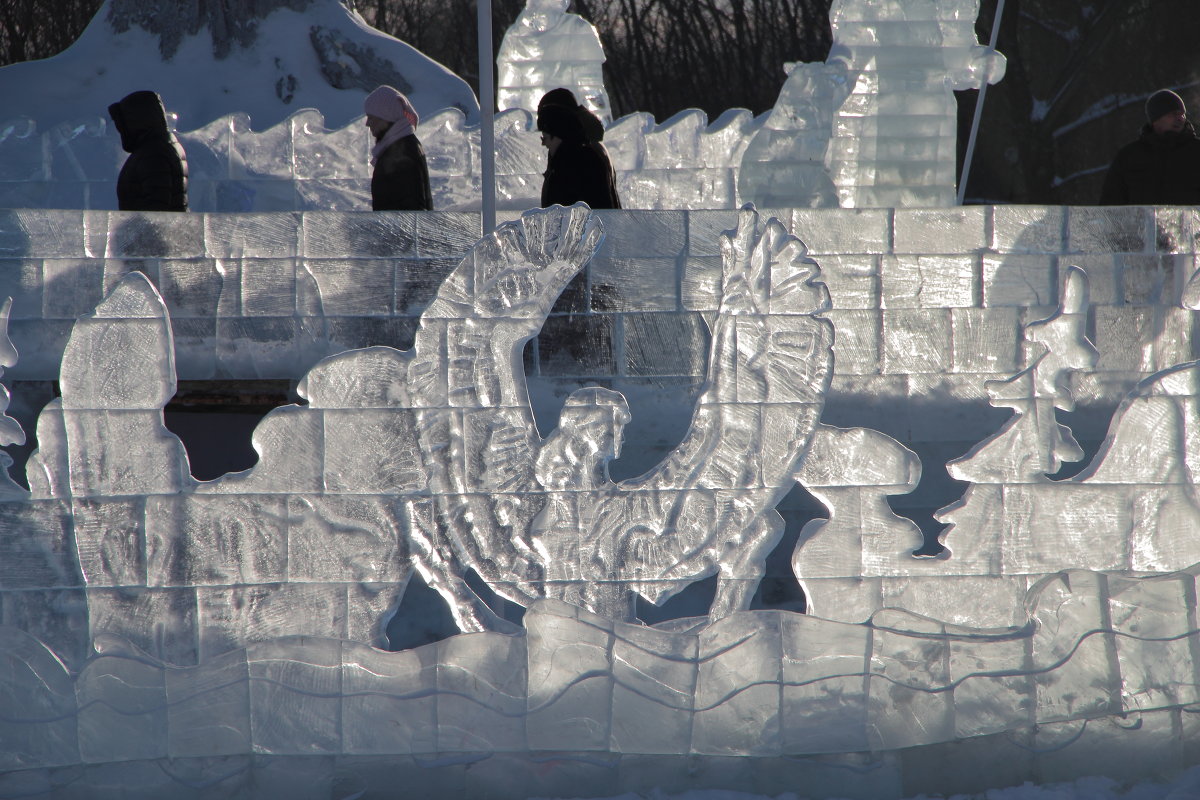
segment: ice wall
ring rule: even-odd
[[[369,210],[370,138],[360,118],[341,129],[326,130],[322,114],[309,108],[264,131],[251,131],[248,116],[238,114],[221,118],[200,129],[178,133],[189,159],[189,207],[199,212],[269,212],[311,210]],[[743,152],[760,121],[743,109],[733,109],[710,123],[703,112],[691,109],[657,125],[648,113],[625,116],[609,127],[605,141],[617,172],[619,190],[625,206],[641,208],[737,208],[737,173]],[[31,119],[0,121],[0,208],[116,208],[115,180],[125,156],[112,124],[97,118],[41,131]],[[436,210],[478,210],[482,179],[479,125],[467,125],[467,116],[456,108],[424,117],[417,131],[427,155]],[[538,206],[546,156],[529,111],[514,109],[498,114],[494,122],[497,159],[497,203],[500,208],[520,210]]]
[[[165,215],[10,211],[0,229],[18,358],[40,357],[35,330],[66,329],[59,398],[41,412],[29,494],[0,501],[0,610],[4,640],[3,791],[48,794],[58,785],[267,785],[270,754],[329,794],[329,773],[369,786],[378,756],[401,755],[421,779],[470,782],[463,761],[512,771],[496,790],[511,797],[581,769],[599,775],[591,790],[637,786],[690,763],[688,785],[722,785],[694,768],[762,771],[764,786],[811,773],[841,796],[898,797],[953,753],[1007,752],[1011,758],[961,758],[947,774],[965,787],[1094,769],[1136,778],[1196,762],[1189,742],[1196,688],[1194,436],[1196,385],[1189,322],[1199,217],[1187,209],[794,210],[781,223],[747,212],[550,212],[527,214],[480,243],[472,214]],[[179,376],[194,368],[174,332],[221,308],[211,352],[257,354],[228,364],[266,364],[285,343],[304,404],[272,411],[254,433],[260,464],[245,472],[197,483],[160,413]],[[444,597],[466,634],[409,653],[370,649],[414,572]],[[913,512],[927,475],[947,473],[971,482],[938,558],[916,559],[920,529],[887,505]],[[813,614],[744,610],[773,545],[799,522],[791,566],[808,591]],[[653,601],[715,573],[717,591],[705,617],[637,626],[612,594],[632,588]],[[296,334],[342,327],[368,338],[330,359]],[[468,582],[465,570],[528,610],[520,628],[497,615]],[[679,412],[643,413],[667,395],[685,395],[685,426],[674,441],[653,442]],[[350,323],[420,317],[404,342],[368,340],[395,328]],[[1094,456],[1073,445],[1072,431],[1098,422],[1105,441]],[[808,511],[780,497],[792,481],[807,487],[826,508]],[[533,429],[538,384],[560,401]],[[622,480],[609,474],[626,449],[643,461]],[[444,272],[411,269],[421,253],[443,252]],[[1090,461],[1073,479],[1051,479],[1060,463]],[[549,750],[557,766],[539,773],[525,754]],[[59,304],[87,302],[82,319],[64,319]],[[1053,410],[1101,408],[1060,421]]]

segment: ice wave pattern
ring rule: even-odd
[[[656,629],[613,622],[557,601],[543,599],[530,607],[522,635],[466,634],[412,651],[388,654],[355,642],[312,637],[287,638],[236,649],[196,666],[179,668],[162,662],[111,636],[98,637],[95,656],[74,675],[37,640],[14,628],[0,628],[1,689],[7,699],[0,717],[0,770],[139,760],[240,755],[419,755],[442,758],[535,751],[762,757],[887,751],[1007,732],[1048,753],[1089,739],[1089,725],[1102,728],[1112,715],[1167,736],[1188,735],[1198,724],[1187,709],[1199,700],[1196,652],[1200,636],[1194,622],[1196,570],[1140,580],[1073,571],[1049,577],[1029,590],[1027,626],[1009,629],[968,629],[897,611],[879,612],[869,623],[852,625],[778,611],[753,612],[706,625],[692,619]]]

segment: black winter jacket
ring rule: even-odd
[[[1110,167],[1103,186],[1100,205],[1200,205],[1200,141],[1192,124],[1188,122],[1182,132],[1155,133],[1150,125],[1145,126],[1139,139],[1121,148]]]
[[[163,103],[155,92],[138,90],[109,107],[109,112],[120,135],[123,149],[130,154],[119,173],[117,185],[118,208],[122,210],[143,211],[187,211],[187,193],[188,171],[185,150],[168,127]]]
[[[563,141],[553,155],[549,157],[541,194],[541,207],[547,207],[556,204],[566,206],[582,201],[594,209],[617,209],[621,207],[615,184],[615,174],[603,145],[598,143],[589,144],[575,141]]]
[[[428,168],[424,151],[416,135],[410,134],[397,140],[387,147],[377,158],[371,180],[372,208],[377,211],[392,210],[433,210]]]

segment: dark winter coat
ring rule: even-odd
[[[130,154],[120,171],[117,184],[118,209],[134,211],[187,211],[188,168],[184,149],[168,126],[162,101],[155,92],[138,90],[109,107],[108,111],[120,135],[123,149]]]
[[[395,141],[380,154],[375,164],[371,182],[372,208],[377,211],[392,210],[433,210],[428,168],[424,151],[416,135],[410,134]]]
[[[1105,180],[1100,201],[1101,205],[1200,205],[1200,139],[1189,121],[1182,132],[1155,133],[1150,125],[1145,126],[1139,139],[1121,149],[1112,163]]]
[[[556,204],[567,206],[583,201],[594,209],[617,209],[621,207],[615,184],[615,173],[603,145],[598,143],[589,144],[576,141],[563,141],[553,155],[549,157],[541,194],[541,206],[546,207]]]

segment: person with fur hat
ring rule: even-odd
[[[1120,150],[1109,168],[1101,194],[1100,205],[1200,205],[1200,137],[1187,117],[1184,102],[1178,94],[1163,88],[1151,95],[1145,105],[1147,121],[1138,139]]]
[[[186,155],[184,149],[168,125],[164,106],[159,95],[151,90],[135,91],[108,107],[108,111],[120,136],[123,149],[129,154],[117,177],[118,210],[187,212],[188,208],[187,190],[188,174]]]
[[[371,156],[373,167],[371,183],[372,210],[432,210],[433,206],[426,157],[415,132],[419,117],[408,98],[393,87],[384,85],[371,92],[364,101],[365,124],[376,140]]]
[[[544,175],[541,197],[542,208],[557,204],[567,206],[583,201],[594,209],[615,209],[621,207],[616,188],[615,173],[607,152],[602,143],[603,125],[597,117],[575,101],[574,95],[565,89],[555,89],[545,95],[539,103],[537,114],[537,129],[542,133],[542,143],[548,150],[547,170]]]

